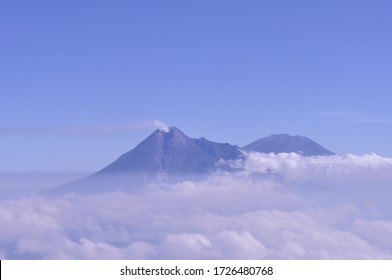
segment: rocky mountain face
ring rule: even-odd
[[[176,127],[172,127],[167,131],[157,130],[146,139],[130,151],[124,154],[118,159],[97,173],[100,174],[127,173],[139,172],[148,173],[163,172],[169,174],[190,174],[205,173],[212,170],[216,162],[221,159],[226,160],[239,158],[242,154],[239,147],[228,144],[223,144],[210,141],[204,138],[196,139],[188,137]]]

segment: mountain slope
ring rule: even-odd
[[[108,166],[97,173],[101,174],[124,173],[140,172],[149,173],[162,172],[170,174],[185,174],[204,173],[211,170],[219,159],[227,160],[237,158],[241,156],[241,152],[237,146],[212,142],[204,138],[196,139],[188,137],[176,127],[171,127],[169,131],[157,130],[133,149],[125,154]]]
[[[291,136],[287,134],[276,134],[263,138],[259,139],[243,147],[244,151],[255,151],[263,153],[287,153],[294,152],[305,156],[328,155],[333,155],[334,153],[328,150],[322,146],[310,139],[306,137],[300,136]]]
[[[124,154],[108,166],[86,178],[53,189],[54,193],[77,192],[88,192],[122,190],[129,190],[141,187],[162,177],[175,180],[177,178],[194,178],[198,176],[207,174],[215,169],[215,164],[220,160],[227,160],[241,158],[243,155],[239,147],[232,145],[213,142],[204,138],[196,139],[188,137],[175,126],[166,131],[162,130],[156,130],[152,134],[139,144],[135,148]]]

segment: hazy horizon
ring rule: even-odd
[[[58,172],[59,173],[65,172],[72,173],[90,174],[96,172],[100,170],[111,163],[117,159],[122,155],[132,150],[136,147],[156,130],[161,129],[166,129],[167,125],[163,122],[156,120],[149,125],[156,127],[152,130],[144,134],[144,138],[140,139],[140,143],[135,143],[135,145],[128,147],[128,149],[120,152],[112,157],[107,159],[108,161],[102,165],[98,166],[94,169],[93,168],[87,169],[88,168],[80,169],[69,167],[66,169],[54,169],[50,168],[44,169],[38,169],[34,168],[28,169],[17,169],[19,168],[12,169],[2,168],[0,172],[7,173],[18,172],[25,173],[34,172],[38,173],[43,172],[54,173]],[[249,142],[242,145],[238,145],[237,143],[233,143],[227,140],[223,140],[219,142],[212,139],[206,139],[213,142],[220,143],[226,143],[237,146],[241,148],[255,141],[269,136],[283,134],[288,134],[284,132],[267,135],[263,135],[258,138],[254,139]],[[351,152],[349,150],[343,153],[335,153],[338,155],[343,156],[352,154],[353,155],[365,156],[371,154],[375,154],[384,157],[388,157],[388,156],[371,152],[371,153],[356,154]],[[310,140],[314,140],[306,135],[290,134],[288,135],[293,136],[301,136],[309,138]],[[50,161],[45,164],[50,164],[60,160],[61,162],[61,158],[56,158],[58,159]],[[189,136],[190,138],[197,139],[205,136],[201,135],[199,136]],[[315,141],[317,144],[321,144],[325,148],[329,149],[330,148],[323,143]],[[68,127],[62,129],[68,130],[76,129]],[[37,128],[44,131],[51,128]],[[102,154],[105,154],[105,150],[101,150]],[[78,128],[81,132],[83,128],[79,127]],[[100,137],[99,135],[95,135],[95,137]],[[336,151],[331,149],[333,153]],[[23,130],[26,128],[20,128]],[[177,127],[175,126],[169,126],[172,127]],[[86,133],[86,131],[83,132]]]
[[[218,171],[199,181],[186,180],[175,183],[155,182],[136,192],[110,191],[110,184],[106,193],[79,194],[75,193],[53,196],[43,196],[38,194],[49,187],[49,183],[62,178],[37,178],[24,186],[19,185],[16,189],[2,181],[0,201],[1,232],[0,243],[0,259],[261,259],[392,259],[392,244],[390,239],[392,220],[392,211],[390,207],[392,159],[374,155],[360,156],[330,156],[302,157],[296,154],[263,154],[251,152],[241,161],[228,162],[233,168],[232,172]],[[41,179],[47,185],[38,184]]]

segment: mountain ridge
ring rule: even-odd
[[[290,152],[296,152],[305,156],[312,155],[331,155],[335,154],[308,138],[301,136],[291,136],[287,134],[278,134],[259,139],[241,148],[234,144],[213,142],[203,137],[197,139],[189,137],[175,126],[168,129],[157,129],[135,147],[122,155],[110,164],[92,175],[73,182],[56,187],[48,193],[59,194],[73,192],[83,193],[96,192],[104,192],[116,190],[136,190],[152,182],[159,181],[163,178],[167,181],[173,181],[192,178],[197,179],[207,175],[217,169],[217,162],[222,161],[241,159],[245,157],[244,153],[252,151],[269,153]]]
[[[189,137],[176,127],[172,127],[167,131],[163,131],[158,129],[134,148],[121,156],[108,166],[97,172],[99,173],[136,171],[178,173],[193,173],[206,172],[214,166],[215,162],[221,159],[226,160],[231,159],[235,159],[241,156],[240,147],[226,143],[224,144],[210,141],[202,137],[198,139]]]

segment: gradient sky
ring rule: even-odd
[[[307,136],[339,154],[352,153],[357,154],[374,153],[392,157],[392,31],[392,1],[217,1],[128,1],[123,0],[109,1],[90,0],[34,1],[2,0],[0,6],[0,170],[96,170],[105,166],[149,135],[161,122],[178,127],[191,137],[205,137],[216,142],[227,142],[241,146],[273,133],[287,133]]]

